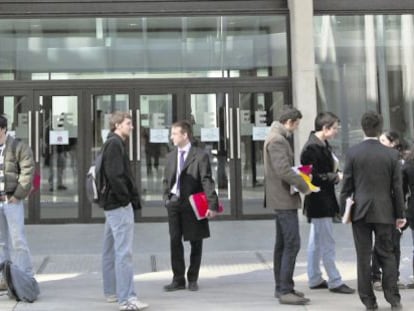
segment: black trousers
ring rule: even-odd
[[[397,276],[398,278],[400,274],[399,271],[401,254],[401,250],[400,243],[402,234],[399,230],[395,229],[394,228],[392,238],[393,242],[395,259],[396,259],[397,271]],[[382,274],[379,263],[378,259],[378,255],[376,254],[375,249],[373,249],[372,260],[372,282],[381,281],[382,279]]]
[[[392,305],[399,303],[401,299],[397,285],[397,268],[394,251],[394,246],[392,238],[393,230],[395,230],[395,225],[389,224],[365,223],[364,219],[353,223],[352,225],[354,241],[357,255],[357,266],[358,292],[362,303],[368,307],[376,303],[376,299],[371,282],[371,266],[372,250],[373,234],[375,234],[375,239],[374,250],[377,256],[378,262],[383,272],[382,285],[385,299]]]
[[[185,265],[183,239],[183,226],[184,226],[182,214],[182,205],[179,200],[176,202],[170,202],[168,205],[168,216],[170,239],[170,243],[171,263],[173,274],[173,280],[181,284],[185,283]],[[190,264],[187,273],[187,280],[190,282],[197,281],[201,264],[202,252],[202,239],[198,240],[191,240],[190,243],[191,247],[190,260]]]
[[[294,289],[294,283],[293,278],[296,260],[297,255],[300,249],[300,238],[298,216],[297,210],[275,210],[276,236],[274,250],[274,267],[275,289],[276,293],[285,294],[291,293]]]

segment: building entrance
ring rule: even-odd
[[[80,84],[46,89],[42,86],[29,89],[0,91],[0,112],[9,116],[9,133],[26,141],[32,148],[37,168],[41,173],[41,189],[27,200],[26,218],[30,223],[101,222],[104,216],[100,208],[89,204],[84,191],[85,178],[87,170],[103,144],[109,131],[109,115],[116,110],[129,111],[133,117],[134,129],[128,144],[130,159],[141,195],[143,209],[136,214],[138,221],[159,221],[165,219],[167,215],[162,199],[162,180],[165,167],[165,156],[173,147],[169,139],[171,124],[180,119],[190,120],[193,125],[194,138],[209,154],[219,197],[225,208],[224,219],[261,218],[269,217],[272,211],[263,208],[264,186],[263,158],[262,154],[263,142],[271,122],[275,119],[282,105],[290,103],[286,86],[222,85],[194,85],[183,83],[171,86],[152,86],[137,84],[125,88],[112,83],[112,87],[95,85],[84,89]]]

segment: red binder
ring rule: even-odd
[[[197,220],[201,220],[207,218],[206,214],[208,209],[208,203],[206,195],[204,192],[198,192],[200,193],[196,193],[189,196],[189,200],[194,212],[197,219]],[[223,205],[220,202],[218,205],[218,213],[223,213],[224,209]]]

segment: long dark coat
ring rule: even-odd
[[[192,194],[205,191],[209,205],[209,209],[217,211],[218,207],[218,197],[215,189],[215,185],[212,176],[211,167],[208,154],[203,150],[192,145],[186,159],[180,177],[180,197],[182,198],[181,215],[181,228],[177,228],[183,233],[184,241],[193,240],[199,240],[210,236],[208,221],[207,219],[197,220],[191,206],[188,198]],[[168,210],[168,201],[171,190],[176,181],[177,163],[177,155],[178,151],[177,148],[168,154],[163,184],[164,184],[164,199],[166,203],[166,207]]]
[[[314,218],[331,217],[339,212],[339,207],[335,193],[335,184],[339,181],[335,166],[331,148],[327,141],[323,142],[312,132],[307,142],[302,150],[301,157],[301,165],[307,165],[311,164],[313,166],[312,175],[312,183],[322,189],[318,192],[309,194],[305,196],[304,207],[305,211],[308,218]]]

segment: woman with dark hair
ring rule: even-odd
[[[403,167],[403,185],[404,195],[407,200],[406,218],[409,224],[412,233],[413,241],[414,245],[414,194],[413,196],[414,190],[414,143],[405,157],[405,161]],[[407,284],[407,288],[414,288],[414,280],[411,284]],[[413,273],[414,271],[414,251],[413,253]]]
[[[381,143],[385,146],[398,150],[400,154],[402,163],[402,145],[400,141],[400,137],[398,133],[393,131],[385,131],[380,135],[379,139]],[[382,291],[382,274],[378,260],[378,256],[376,254],[373,250],[372,261],[372,269],[371,274],[372,276],[373,288],[378,291]],[[400,243],[402,234],[401,230],[396,228],[393,232],[392,238],[394,246],[394,251],[397,267],[399,278],[399,271],[401,252]],[[397,284],[400,289],[404,289],[405,285],[399,280],[398,280]]]

